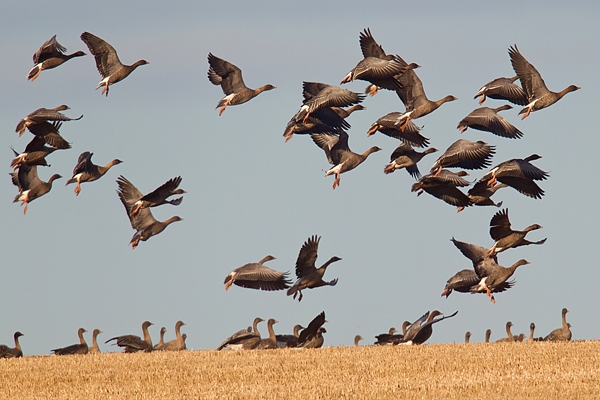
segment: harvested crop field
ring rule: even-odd
[[[0,359],[0,397],[5,398],[54,398],[77,399],[112,398],[116,399],[133,398],[163,399],[170,398],[265,398],[269,399],[358,398],[461,398],[598,398],[600,391],[600,341],[582,341],[566,343],[462,344],[436,344],[420,346],[373,347],[334,347],[310,350],[222,351],[157,352],[146,354],[107,353],[98,355],[25,357],[20,359]]]

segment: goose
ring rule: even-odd
[[[74,191],[77,197],[81,191],[81,183],[95,181],[99,179],[103,176],[114,166],[122,163],[122,161],[118,159],[114,159],[104,166],[94,164],[91,159],[94,154],[86,150],[85,152],[81,153],[79,157],[76,165],[73,170],[73,174],[71,178],[67,180],[66,185],[73,183],[77,183],[76,187]]]
[[[6,345],[0,345],[0,358],[19,358],[23,356],[23,353],[19,341],[19,337],[24,336],[20,331],[16,331],[13,336],[15,346],[16,347],[12,348]]]
[[[88,346],[82,334],[88,331],[83,328],[78,328],[78,334],[80,342],[81,343],[68,346],[63,348],[59,348],[51,350],[55,355],[61,355],[82,354],[88,354]]]
[[[505,100],[515,104],[524,106],[528,104],[527,97],[522,88],[514,83],[519,77],[516,76],[509,78],[502,77],[495,79],[483,85],[474,97],[474,100],[481,96],[479,104],[483,103],[487,97],[500,100]]]
[[[34,81],[38,77],[42,70],[46,70],[55,68],[59,66],[73,58],[87,55],[82,50],[71,54],[65,54],[66,48],[58,43],[56,39],[56,34],[48,40],[34,53],[33,58],[34,67],[28,72],[28,80]]]
[[[144,321],[142,325],[143,337],[143,341],[139,336],[133,335],[127,335],[119,336],[108,339],[105,343],[115,340],[115,343],[113,344],[124,348],[124,352],[128,353],[141,351],[146,352],[151,352],[153,349],[152,341],[148,331],[148,328],[154,324],[148,321]]]
[[[566,315],[568,312],[568,308],[563,308],[561,313],[562,317],[562,327],[554,330],[543,339],[549,341],[570,341],[572,338],[572,333],[570,329],[570,325],[566,321]]]
[[[276,271],[263,265],[265,262],[277,259],[271,255],[268,255],[257,263],[248,263],[232,271],[224,280],[225,288],[227,290],[234,284],[241,287],[270,291],[281,290],[289,288],[291,284],[287,277],[289,273]]]
[[[547,238],[534,242],[529,241],[525,239],[528,232],[542,228],[542,226],[538,224],[533,224],[527,227],[523,231],[512,230],[508,214],[508,208],[497,212],[492,218],[490,222],[490,236],[496,241],[487,254],[488,257],[511,248],[515,248],[521,246],[533,244],[538,245],[544,244]]]
[[[523,133],[499,114],[497,113],[504,110],[512,109],[513,107],[509,105],[504,105],[496,108],[482,107],[474,110],[460,121],[457,127],[460,131],[460,133],[464,133],[469,128],[493,133],[498,136],[513,139],[517,139],[523,137]]]
[[[30,166],[26,164],[22,164],[18,169],[18,171],[10,173],[13,184],[19,188],[19,194],[14,198],[13,203],[21,201],[21,206],[24,206],[24,216],[27,212],[29,203],[38,198],[46,194],[51,190],[53,181],[63,177],[57,173],[52,175],[47,182],[41,181],[38,176],[36,165]]]

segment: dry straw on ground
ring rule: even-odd
[[[81,356],[26,357],[21,359],[0,359],[0,397],[24,399],[40,398],[87,399],[154,399],[185,398],[214,399],[231,398],[249,399],[260,398],[271,399],[364,398],[375,399],[422,398],[429,399],[476,398],[480,399],[533,398],[598,398],[600,394],[600,341],[563,343],[465,344],[441,344],[407,347],[343,347],[303,350],[157,352],[146,354],[125,354],[115,353]]]

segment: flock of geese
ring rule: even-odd
[[[367,28],[358,36],[363,58],[342,80],[341,84],[361,80],[370,82],[363,94],[320,82],[303,82],[303,103],[284,129],[285,143],[295,135],[309,135],[315,145],[322,149],[331,167],[324,176],[334,175],[333,190],[340,185],[341,174],[353,170],[381,147],[374,146],[361,153],[350,151],[347,119],[353,112],[365,109],[361,104],[368,95],[373,96],[380,90],[395,91],[405,107],[405,112],[393,112],[383,116],[373,123],[367,132],[369,136],[379,132],[400,141],[383,170],[386,175],[404,168],[416,181],[410,189],[419,196],[425,192],[457,208],[458,213],[470,206],[502,206],[490,198],[500,189],[510,187],[533,199],[542,199],[545,191],[535,183],[549,178],[549,174],[531,163],[542,157],[536,154],[504,161],[491,168],[465,193],[462,189],[472,184],[464,178],[468,174],[465,170],[478,170],[490,167],[496,148],[481,140],[475,142],[459,139],[447,148],[424,176],[417,165],[426,155],[436,152],[414,121],[431,113],[444,104],[458,99],[450,94],[434,102],[427,98],[421,81],[415,71],[421,66],[403,60],[400,56],[386,53]],[[447,297],[454,291],[466,293],[484,293],[495,303],[494,294],[510,289],[515,284],[510,279],[518,267],[530,263],[523,258],[507,268],[498,264],[498,253],[520,246],[544,243],[546,239],[532,242],[526,239],[527,234],[542,227],[536,223],[522,230],[512,230],[507,209],[501,209],[490,220],[490,235],[494,241],[491,249],[451,239],[458,250],[472,262],[472,267],[458,272],[448,280],[442,295]],[[13,202],[21,202],[26,215],[30,202],[49,193],[59,174],[54,174],[45,182],[38,177],[37,166],[49,166],[45,158],[55,151],[72,148],[59,132],[63,123],[81,119],[83,115],[73,119],[63,114],[70,107],[63,105],[51,109],[39,108],[22,119],[16,129],[20,136],[27,130],[34,136],[22,153],[14,152],[12,182],[19,190]],[[286,290],[287,295],[302,301],[304,289],[336,285],[338,280],[325,281],[323,277],[328,266],[342,259],[334,255],[317,269],[318,247],[321,237],[315,235],[308,238],[301,247],[295,266],[296,282],[290,280],[287,272],[280,272],[263,265],[275,257],[268,255],[258,262],[244,265],[228,274],[224,282],[226,291],[232,286],[271,291]],[[507,101],[521,107],[522,119],[557,102],[566,94],[581,88],[572,85],[559,92],[549,91],[536,67],[526,60],[515,44],[508,49],[510,61],[516,75],[510,78],[497,78],[484,85],[475,95],[481,105],[487,98]],[[117,178],[117,192],[135,232],[130,242],[132,248],[165,230],[172,223],[183,219],[177,215],[163,222],[154,218],[149,208],[166,204],[179,205],[184,197],[170,198],[187,192],[179,187],[181,176],[171,179],[145,195],[123,176]],[[220,345],[218,349],[263,349],[285,347],[320,347],[323,343],[325,316],[323,311],[304,328],[297,324],[292,335],[275,335],[273,325],[278,322],[274,319],[267,320],[268,338],[261,338],[256,326],[264,320],[256,318],[252,326],[235,333]],[[220,86],[225,96],[216,104],[220,115],[230,106],[242,104],[276,87],[268,84],[253,90],[244,84],[240,68],[227,61],[208,53],[208,79],[212,84]],[[115,49],[104,40],[85,31],[80,37],[93,56],[102,79],[96,88],[108,97],[109,86],[124,79],[138,67],[149,63],[142,59],[131,65],[122,64]],[[495,108],[478,107],[459,122],[457,128],[461,133],[470,128],[510,139],[520,139],[524,134],[498,113],[514,107],[507,104]],[[402,335],[392,329],[386,334],[378,335],[376,344],[422,344],[431,336],[434,324],[457,314],[440,317],[442,313],[434,309],[412,323],[404,322]],[[183,322],[178,321],[175,327],[176,339],[163,343],[165,328],[161,328],[161,341],[154,347],[147,329],[153,324],[147,321],[142,324],[143,339],[132,334],[108,339],[127,351],[185,350],[185,335],[179,332]],[[76,57],[85,56],[82,50],[68,55],[53,35],[33,56],[34,67],[28,73],[28,80],[35,81],[44,70],[55,68]],[[93,153],[86,151],[80,155],[67,184],[76,183],[75,194],[80,194],[82,183],[97,181],[122,160],[115,159],[104,165],[97,165],[92,162]],[[78,332],[80,344],[52,350],[55,354],[77,354],[99,351],[96,338],[102,331],[94,330],[92,347],[88,347],[83,336],[86,330],[81,327]],[[571,335],[565,317],[567,310],[563,308],[563,327],[547,336],[544,340],[571,340]],[[15,332],[15,348],[1,345],[0,357],[22,355],[18,339],[23,334]],[[507,325],[507,340],[512,338],[510,321]],[[534,340],[533,323],[529,340]],[[355,343],[363,338],[357,335]]]

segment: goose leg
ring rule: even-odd
[[[75,188],[74,192],[76,195],[77,197],[80,194],[81,190],[80,184],[80,180],[78,179],[76,188]]]
[[[28,208],[28,201],[24,201],[23,200],[22,205],[24,204],[25,206],[24,211],[24,215],[26,215]]]
[[[486,99],[486,95],[484,94],[483,93],[480,100],[479,101],[480,106],[485,100]]]
[[[35,81],[40,74],[42,70],[42,69],[40,66],[37,70],[37,71],[33,77],[31,78],[31,82]]]
[[[489,180],[487,184],[487,186],[492,187],[497,183],[497,179],[494,175],[492,178],[492,179]]]
[[[333,184],[333,189],[334,189],[338,186],[340,185],[340,174],[336,173],[336,177]]]
[[[521,119],[523,120],[527,117],[528,117],[531,111],[531,107],[528,107],[526,112]]]
[[[408,123],[410,119],[409,115],[408,117],[406,117],[404,122],[403,123],[400,128],[401,131],[404,132]]]

